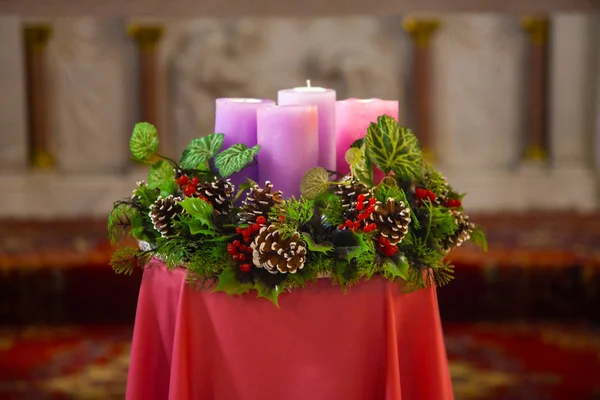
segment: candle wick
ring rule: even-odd
[[[308,88],[312,87],[311,86],[311,82],[312,81],[308,80],[306,82]]]

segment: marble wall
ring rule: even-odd
[[[583,15],[557,15],[552,18],[550,134],[552,163],[524,170],[522,161],[523,139],[526,132],[527,102],[526,92],[527,40],[516,16],[490,14],[441,16],[443,24],[432,40],[432,129],[439,165],[459,190],[469,192],[468,206],[482,211],[563,208],[590,209],[598,207],[598,181],[592,165],[600,165],[600,139],[599,96],[600,37],[598,17]],[[277,89],[300,85],[308,78],[316,85],[336,88],[339,98],[376,96],[401,100],[400,120],[411,127],[411,42],[400,23],[401,17],[384,18],[268,19],[219,20],[197,19],[159,21],[166,28],[158,50],[159,108],[158,127],[167,152],[178,155],[191,138],[213,132],[215,97],[276,97]],[[139,118],[136,48],[132,39],[126,35],[127,20],[82,18],[50,21],[55,29],[47,51],[50,91],[52,149],[56,157],[57,170],[42,175],[23,172],[26,162],[26,116],[20,19],[3,16],[0,20],[0,133],[0,184],[16,187],[0,212],[0,216],[68,216],[88,213],[104,215],[112,200],[128,193],[128,187],[141,175],[127,159],[127,142],[132,126]],[[19,207],[28,199],[28,183],[33,179],[45,186],[46,203],[28,210]],[[72,197],[84,187],[86,204],[80,207]],[[566,193],[556,194],[556,186],[567,187]],[[540,192],[544,192],[544,201],[538,201]]]

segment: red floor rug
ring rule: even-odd
[[[450,324],[445,326],[446,341],[456,399],[506,400],[511,399],[587,400],[600,399],[600,330],[581,325],[573,326],[553,324],[498,323],[494,324]],[[79,400],[102,399],[122,399],[124,394],[132,329],[127,327],[47,328],[0,329],[0,399],[75,399]]]

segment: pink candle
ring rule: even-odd
[[[257,109],[275,105],[274,101],[263,99],[225,98],[216,99],[216,104],[215,133],[225,133],[223,150],[234,144],[241,143],[251,147],[257,145]],[[238,185],[245,182],[247,177],[257,182],[258,178],[258,170],[256,166],[252,166],[232,175],[231,179],[234,184]]]
[[[284,197],[300,197],[300,182],[305,173],[311,168],[317,166],[318,158],[318,116],[317,107],[312,105],[302,106],[281,106],[260,108],[257,112],[258,144],[262,146],[258,156],[259,177],[261,186],[267,180],[272,182],[275,190],[282,190]]]
[[[278,93],[278,105],[316,105],[318,110],[319,159],[318,160],[318,165],[327,169],[331,170],[335,169],[336,159],[335,130],[336,114],[336,94],[335,90],[309,86],[311,81],[307,81],[307,87],[298,87],[291,89],[280,90]]]
[[[336,102],[336,170],[344,175],[349,173],[349,167],[344,158],[346,152],[354,141],[365,136],[368,128],[371,122],[376,122],[378,117],[385,114],[390,116],[398,120],[399,107],[398,101],[375,99],[359,99],[351,98],[346,100]]]

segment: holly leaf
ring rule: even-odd
[[[408,277],[409,264],[405,256],[401,254],[396,262],[389,258],[385,258],[383,265],[383,273],[386,278],[390,279],[401,278],[407,281]]]
[[[329,183],[329,176],[328,171],[321,167],[316,167],[309,170],[303,177],[301,181],[300,187],[301,193],[306,199],[314,199],[316,198],[327,190]]]
[[[268,287],[259,281],[257,281],[254,286],[257,291],[257,298],[265,298],[272,302],[275,306],[279,307],[278,300],[279,295],[284,289],[282,285],[277,285],[273,288]]]
[[[214,133],[197,139],[193,139],[183,153],[180,162],[182,168],[187,169],[197,169],[206,166],[211,158],[219,151],[223,144],[224,134]]]
[[[135,159],[141,161],[146,161],[157,150],[159,142],[157,130],[152,124],[145,122],[135,124],[130,140],[130,150]]]
[[[302,239],[306,244],[309,251],[314,252],[323,253],[327,253],[333,250],[334,248],[333,244],[328,242],[322,243],[315,243],[315,242],[311,235],[306,233],[302,233]]]
[[[486,236],[483,230],[480,226],[476,226],[471,233],[469,241],[473,242],[474,243],[484,251],[487,252],[488,248]]]
[[[254,285],[251,283],[241,283],[236,279],[235,272],[232,268],[225,268],[218,276],[218,283],[213,292],[224,292],[228,295],[241,295],[248,292],[254,288]]]
[[[164,160],[161,160],[153,164],[149,172],[148,179],[148,189],[160,189],[162,197],[166,197],[172,194],[177,188],[175,180],[175,173],[170,163]]]
[[[384,115],[379,117],[377,123],[371,123],[365,138],[366,150],[366,154],[371,161],[380,169],[386,173],[393,171],[395,175],[402,179],[410,181],[417,179],[421,174],[422,170],[423,156],[417,138],[410,129],[401,126],[390,116]]]
[[[187,224],[190,230],[190,233],[193,235],[199,234],[207,236],[214,236],[216,235],[215,231],[209,229],[205,229],[207,228],[206,222],[199,220],[192,220],[187,222]]]
[[[214,230],[215,227],[212,221],[212,217],[214,213],[214,210],[211,204],[199,198],[189,197],[178,203],[182,206],[186,213],[193,217],[196,220],[202,223],[202,225],[209,228]]]
[[[365,241],[365,234],[353,233],[353,235],[355,238],[357,245],[351,248],[351,249],[346,256],[345,260],[349,262],[353,259],[356,258],[369,249]],[[370,238],[367,240],[371,240]]]
[[[224,178],[242,170],[246,165],[253,161],[254,158],[258,153],[261,148],[259,144],[249,149],[245,144],[235,144],[218,154],[215,158],[215,165],[219,171],[220,175]]]

